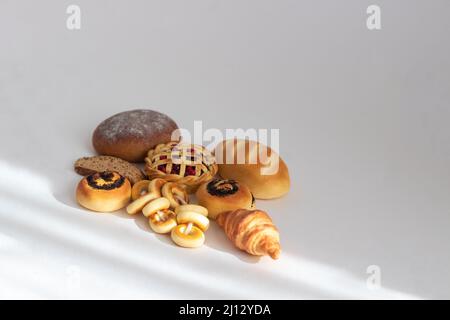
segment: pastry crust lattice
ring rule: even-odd
[[[210,180],[216,175],[218,168],[214,157],[211,152],[202,146],[193,144],[186,144],[178,142],[168,142],[170,143],[157,145],[154,149],[150,150],[145,160],[145,170],[150,179],[158,178],[162,178],[168,181],[175,181],[178,183],[186,185],[190,191],[202,183]]]

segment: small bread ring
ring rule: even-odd
[[[209,226],[209,219],[203,215],[199,213],[191,211],[184,211],[182,212],[177,214],[177,222],[180,224],[186,224],[191,222],[192,223],[203,231],[207,230]]]
[[[165,184],[164,185],[161,190],[163,197],[167,198],[170,202],[171,208],[174,209],[183,204],[187,204],[189,202],[189,198],[185,188],[176,183],[170,182],[169,182]]]
[[[196,212],[206,217],[208,216],[208,212],[207,208],[204,207],[199,205],[191,204],[187,204],[185,205],[181,205],[175,208],[175,213],[178,214],[182,212],[188,211],[191,212]]]
[[[135,200],[126,207],[126,210],[128,214],[133,215],[139,212],[151,201],[157,198],[156,197],[155,195],[150,193],[148,193]]]
[[[171,236],[173,241],[178,245],[182,247],[193,248],[199,247],[204,244],[205,238],[204,233],[198,227],[191,225],[191,227],[185,224],[180,224],[173,228],[171,232]]]
[[[153,200],[146,204],[142,210],[144,216],[148,217],[152,214],[158,211],[164,210],[170,208],[170,201],[165,198],[161,197]]]
[[[177,224],[174,211],[165,209],[167,210],[161,210],[154,213],[149,216],[149,224],[151,228],[154,232],[162,234],[169,233],[173,228],[177,226]]]
[[[148,190],[150,181],[148,180],[141,180],[133,185],[132,190],[132,199],[133,201],[144,195],[148,193]]]
[[[161,189],[163,186],[167,181],[161,178],[156,178],[152,180],[151,180],[149,184],[148,185],[148,193],[150,193],[154,194],[157,198],[161,197]]]

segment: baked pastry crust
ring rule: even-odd
[[[232,139],[225,140],[218,145],[215,150],[215,156],[218,163],[218,172],[221,177],[225,179],[232,179],[240,182],[246,185],[257,199],[271,199],[280,197],[288,193],[290,186],[290,180],[288,168],[286,164],[280,156],[269,147],[257,142],[247,140]],[[278,169],[270,174],[263,174],[263,170],[270,169],[271,165],[275,166],[278,161]],[[266,155],[271,164],[266,165],[266,159],[261,159],[260,154]],[[238,161],[238,155],[244,155],[242,161]]]
[[[197,190],[196,195],[199,204],[207,208],[209,217],[215,219],[221,212],[230,211],[238,209],[252,209],[254,206],[254,198],[247,186],[234,180],[213,179],[214,180],[202,184]]]
[[[249,253],[250,254],[259,256],[268,255],[273,259],[278,259],[280,255],[281,251],[279,239],[279,233],[268,214],[266,212],[259,210],[254,210],[238,209],[238,210],[221,213],[217,218],[217,222],[224,230],[229,239],[234,243],[236,247]]]
[[[131,196],[131,184],[126,178],[115,172],[104,172],[93,174],[82,179],[79,183],[76,190],[76,199],[80,205],[90,210],[100,212],[110,212],[118,210],[124,207],[129,203]]]
[[[173,141],[166,144],[161,144],[150,150],[145,160],[145,171],[150,179],[159,178],[185,185],[189,193],[194,192],[201,183],[211,180],[217,172],[218,168],[214,157],[207,149],[202,146],[193,144],[186,144]]]

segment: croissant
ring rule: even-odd
[[[279,240],[279,233],[268,214],[266,212],[258,210],[253,210],[239,209],[234,211],[229,211],[221,213],[217,218],[217,222],[224,230],[230,240],[240,249],[257,256],[269,255],[273,259],[278,259],[281,251]]]

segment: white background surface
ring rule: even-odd
[[[450,298],[449,282],[450,174],[449,165],[450,61],[448,1],[376,1],[382,7],[382,30],[371,32],[365,26],[367,1],[212,1],[0,1],[0,298],[421,298]],[[169,238],[151,233],[145,220],[130,218],[124,213],[96,215],[79,208],[74,199],[74,189],[80,177],[71,170],[74,159],[94,153],[89,139],[96,124],[112,114],[137,107],[150,107],[172,116],[181,127],[191,129],[195,120],[202,120],[205,128],[279,128],[281,133],[281,154],[289,166],[293,184],[289,195],[276,201],[257,201],[258,206],[270,213],[281,232],[283,252],[280,261],[253,258],[236,251],[219,228],[209,229],[205,246],[195,251],[175,247]],[[82,8],[82,30],[67,31],[65,9],[74,2]],[[381,269],[382,288],[370,291],[366,286],[366,267],[377,264]]]

